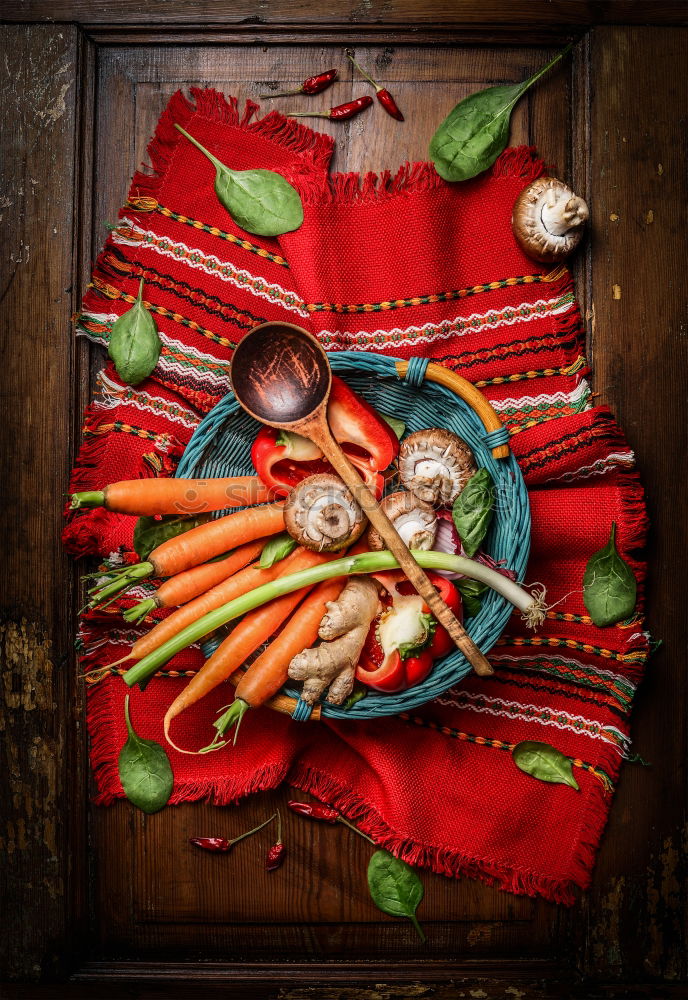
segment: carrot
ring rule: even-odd
[[[152,653],[162,645],[205,614],[240,596],[246,594],[260,585],[272,582],[280,576],[303,567],[299,558],[306,550],[298,549],[283,560],[266,569],[261,569],[257,562],[238,572],[198,597],[182,606],[161,621],[135,642],[128,656],[101,669],[104,673],[114,666],[132,659],[139,660]],[[89,675],[93,681],[95,672]]]
[[[117,513],[144,516],[168,515],[195,516],[204,512],[263,503],[273,498],[271,492],[257,476],[238,476],[229,478],[199,479],[154,478],[121,481],[107,486],[101,491],[92,491],[71,494],[70,509],[102,507]]]
[[[337,599],[346,581],[342,577],[320,583],[302,603],[281,631],[265,650],[245,671],[236,686],[235,699],[228,711],[214,723],[217,733],[212,742],[205,750],[218,749],[226,744],[220,738],[235,724],[234,743],[243,717],[248,709],[260,707],[279,691],[288,679],[288,667],[294,656],[313,645],[318,638],[319,628],[326,611],[326,604]],[[277,601],[268,606],[276,605]]]
[[[147,561],[122,567],[103,575],[109,582],[93,590],[92,607],[111,599],[137,581],[151,576],[160,577],[170,577],[210,560],[238,546],[284,530],[283,503],[252,507],[209,521],[164,542],[151,552]]]
[[[307,587],[282,596],[246,615],[195,675],[169,707],[164,719],[164,730],[167,741],[178,749],[170,738],[169,730],[172,720],[211,691],[220,683],[225,680],[264,642],[278,629],[311,588]],[[301,550],[296,561],[301,569],[310,568],[334,558],[332,554]]]
[[[122,616],[128,621],[140,621],[151,611],[157,608],[179,607],[206,592],[242,569],[259,555],[265,543],[265,538],[239,547],[220,560],[202,564],[171,577],[161,585],[153,596],[124,611]]]

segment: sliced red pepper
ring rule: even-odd
[[[333,376],[327,416],[332,433],[353,465],[358,469],[367,485],[377,497],[381,496],[384,486],[384,478],[381,473],[388,468],[398,453],[399,443],[394,432],[372,407],[337,377]],[[278,495],[284,495],[306,476],[333,471],[318,448],[305,438],[264,427],[257,435],[250,455],[259,478]]]
[[[377,690],[392,693],[405,690],[422,682],[429,675],[434,661],[446,655],[454,648],[454,643],[442,625],[436,624],[434,633],[428,645],[414,656],[402,658],[397,650],[386,656],[378,637],[379,615],[371,625],[357,668],[356,677],[362,683]],[[453,582],[435,573],[429,573],[430,580],[455,615],[462,619],[460,596]],[[377,575],[384,576],[384,585],[391,590],[395,589],[402,594],[415,594],[413,586],[397,571]],[[390,598],[386,596],[382,598],[384,605],[389,606]],[[427,612],[427,607],[423,604],[423,610]]]
[[[393,693],[405,690],[422,682],[430,673],[433,663],[433,657],[428,647],[414,656],[402,659],[397,650],[385,658],[381,664],[376,667],[373,660],[366,657],[364,651],[357,667],[356,678],[362,683],[374,689],[388,693]],[[381,649],[375,639],[377,646]]]
[[[306,440],[294,435],[285,435],[279,430],[268,427],[262,427],[255,439],[251,451],[251,460],[261,481],[273,491],[276,497],[286,496],[292,488],[308,476],[331,471],[331,466],[322,457],[318,448],[310,442],[306,441],[307,448],[300,443]],[[286,443],[280,444],[280,440]]]

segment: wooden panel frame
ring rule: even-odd
[[[63,2],[50,4],[10,2],[4,8],[5,21],[76,20],[79,24],[13,26],[7,48],[15,60],[16,76],[4,85],[20,115],[9,142],[9,190],[20,183],[25,205],[9,218],[13,243],[7,300],[7,344],[13,395],[5,457],[32,450],[39,471],[23,462],[8,467],[19,496],[33,497],[41,471],[50,471],[44,502],[21,515],[8,504],[5,532],[20,542],[7,559],[3,627],[7,762],[1,773],[13,811],[4,830],[11,892],[7,893],[4,975],[16,979],[62,979],[71,972],[76,996],[131,995],[132,984],[167,985],[167,995],[190,996],[193,982],[208,996],[266,996],[284,987],[295,998],[302,987],[328,983],[333,998],[338,987],[376,983],[456,983],[436,993],[448,1000],[471,986],[489,998],[517,990],[525,997],[572,995],[574,973],[595,978],[601,995],[616,995],[630,975],[639,995],[680,995],[671,986],[686,978],[684,856],[686,721],[681,709],[679,651],[686,627],[673,610],[671,584],[681,580],[681,498],[677,495],[675,457],[686,454],[686,437],[674,395],[656,374],[648,383],[653,419],[635,389],[647,379],[646,360],[658,346],[671,360],[671,373],[685,372],[686,346],[678,337],[683,319],[679,294],[671,282],[686,257],[686,184],[672,117],[664,110],[686,98],[676,91],[681,72],[656,76],[650,96],[637,70],[672,58],[678,71],[685,56],[686,32],[654,29],[598,28],[589,33],[578,53],[580,130],[589,139],[588,154],[576,163],[578,189],[592,194],[594,240],[578,276],[596,370],[596,387],[620,417],[646,471],[658,571],[651,582],[650,623],[673,655],[660,651],[633,720],[640,751],[652,756],[660,778],[651,786],[641,770],[625,769],[609,829],[622,829],[638,796],[651,796],[658,823],[644,819],[627,872],[613,869],[605,840],[591,893],[575,911],[561,914],[561,940],[576,941],[579,969],[569,971],[559,962],[404,963],[177,965],[173,963],[88,963],[87,953],[89,906],[83,706],[70,652],[67,604],[74,611],[74,578],[55,541],[60,527],[53,498],[62,490],[88,389],[88,352],[68,336],[68,314],[77,307],[93,249],[90,231],[92,130],[96,46],[164,42],[247,43],[340,41],[355,23],[358,41],[456,44],[467,41],[558,41],[600,20],[685,24],[683,4],[569,4],[567,17],[561,5],[523,5],[483,4],[462,4],[449,21],[446,4],[424,4],[425,17],[404,22],[404,3],[385,4],[386,24],[373,23],[378,4],[366,5],[367,16],[355,19],[346,5],[334,11],[320,4],[321,16],[298,22],[289,3],[275,4],[266,23],[239,24],[248,7],[233,5],[232,28],[219,27],[204,5],[167,5],[169,27],[144,27],[164,15],[159,7],[122,2],[107,5],[107,21],[98,5]],[[14,247],[38,247],[45,296],[39,296]],[[35,142],[37,136],[60,151],[71,172],[52,175]],[[61,347],[56,353],[40,352],[25,332],[27,315]],[[662,738],[666,696],[659,683],[673,692],[669,702],[674,742],[669,756]],[[48,554],[39,585],[25,562]],[[642,349],[627,349],[624,326],[637,329]],[[51,232],[63,238],[58,254],[45,238]],[[642,115],[652,132],[634,129],[635,115]],[[34,986],[5,995],[42,996]],[[627,933],[637,921],[645,922],[640,936]],[[27,197],[41,185],[40,205]],[[659,437],[672,441],[671,449],[657,448]],[[597,171],[612,155],[615,169]],[[657,184],[671,184],[671,202]],[[31,398],[30,419],[19,419]]]

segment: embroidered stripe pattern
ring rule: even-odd
[[[519,463],[524,473],[546,466],[551,459],[556,459],[565,454],[568,455],[593,443],[596,439],[605,438],[607,434],[604,428],[594,426],[567,434],[544,447],[539,446],[519,456]]]
[[[573,294],[569,293],[555,299],[526,303],[483,314],[474,313],[467,317],[459,317],[435,324],[429,323],[421,327],[412,326],[402,329],[348,332],[344,331],[320,331],[317,335],[326,350],[343,350],[348,349],[375,350],[393,345],[431,343],[481,331],[539,319],[564,312],[574,304]]]
[[[593,622],[590,616],[563,612],[557,612],[549,611],[545,613],[546,618],[554,620],[565,621],[571,623],[576,623],[591,626]],[[639,627],[642,623],[642,619],[636,617],[632,617],[616,624],[613,627],[621,629],[626,629],[632,627]]]
[[[229,365],[213,356],[186,346],[158,331],[163,345],[156,372],[160,371],[182,375],[195,375],[210,383],[224,394],[229,389]],[[77,318],[77,330],[96,342],[107,344],[111,324],[117,319],[117,314],[80,314]]]
[[[149,230],[144,230],[136,226],[131,220],[123,219],[125,225],[112,232],[112,239],[117,244],[131,246],[143,246],[158,254],[182,262],[211,276],[230,283],[259,297],[279,304],[305,318],[309,315],[302,300],[294,293],[249,272],[235,267],[229,262],[220,261],[216,256],[204,254],[201,250],[190,247],[183,243],[176,243]]]
[[[643,663],[647,656],[645,650],[635,650],[626,654],[570,639],[545,637],[516,637],[502,636],[498,641],[499,646],[533,646],[564,647],[627,663]]]
[[[127,668],[110,667],[106,669],[97,667],[84,675],[84,680],[86,684],[92,686],[100,682],[109,674],[113,676],[122,676],[127,672]],[[192,677],[196,675],[197,671],[193,670],[178,671],[178,670],[161,670],[156,672],[151,676],[155,677],[178,678]]]
[[[499,656],[490,656],[490,662],[506,668],[515,670],[517,674],[522,671],[556,677],[573,684],[579,684],[597,691],[604,691],[613,696],[622,709],[629,711],[635,690],[635,685],[625,677],[607,670],[600,670],[586,663],[562,657],[536,656],[528,657],[503,655]]]
[[[146,284],[156,286],[191,303],[212,315],[216,315],[226,322],[231,322],[244,329],[249,329],[265,321],[265,317],[256,315],[247,310],[240,309],[231,303],[226,303],[217,296],[207,294],[185,282],[176,280],[170,275],[151,267],[147,267],[136,260],[127,260],[112,250],[103,255],[99,262],[104,271],[114,271],[117,276],[124,275],[139,278],[143,277]]]
[[[436,731],[446,736],[477,745],[504,750],[511,753],[517,744],[515,744],[462,732],[453,728],[441,725],[431,720],[411,715],[407,713],[401,713],[396,717],[411,724]],[[600,781],[607,793],[613,792],[614,786],[609,776],[602,768],[596,767],[575,757],[572,761],[573,766],[584,770],[590,773]]]
[[[488,363],[537,354],[557,352],[569,353],[577,349],[580,339],[574,334],[565,337],[560,334],[549,333],[539,336],[530,336],[525,339],[504,341],[493,345],[446,355],[434,355],[433,360],[446,366],[460,366],[462,370]]]
[[[608,711],[625,721],[628,714],[628,709],[619,707],[618,701],[612,696],[598,690],[592,690],[587,693],[578,685],[566,680],[561,680],[553,676],[548,676],[545,681],[538,671],[526,668],[515,673],[510,673],[508,669],[502,668],[499,673],[490,679],[491,684],[503,684],[523,690],[531,690],[540,694],[544,693],[548,697],[561,696],[571,703],[588,704],[597,710],[601,705],[605,705]]]
[[[497,385],[525,380],[529,380],[542,377],[548,377],[560,375],[571,376],[575,374],[586,365],[585,359],[580,355],[572,364],[558,367],[527,371],[504,376],[498,376],[488,379],[472,382],[475,386],[480,388],[493,385]],[[456,368],[461,366],[450,366],[450,368]]]
[[[534,274],[501,279],[485,284],[433,294],[373,303],[344,304],[323,302],[307,304],[306,308],[311,312],[356,313],[367,313],[394,310],[400,308],[457,300],[485,292],[521,285],[547,283],[559,280],[568,272],[563,268],[558,268],[546,274]]]
[[[97,379],[97,383],[102,393],[102,398],[99,402],[99,406],[103,409],[115,408],[123,403],[143,412],[149,412],[158,415],[164,415],[170,421],[181,424],[188,429],[194,429],[200,421],[200,417],[190,409],[152,395],[142,390],[134,389],[129,386],[120,387],[110,380],[101,371]]]
[[[231,349],[235,349],[236,343],[201,326],[197,323],[180,314],[172,312],[164,307],[144,301],[143,305],[151,312],[164,316],[181,325],[191,329],[214,342]],[[132,304],[135,302],[135,297],[116,288],[98,278],[94,274],[92,282],[87,286],[95,289],[108,298],[122,300]]]
[[[524,721],[534,722],[544,726],[551,726],[561,730],[567,730],[609,743],[623,754],[628,747],[630,741],[620,730],[612,726],[603,726],[597,722],[578,715],[572,715],[562,711],[554,711],[545,707],[490,697],[458,689],[450,691],[447,695],[435,699],[438,704],[446,706]]]
[[[283,267],[288,268],[288,263],[284,257],[280,256],[235,235],[173,211],[159,204],[155,199],[147,197],[130,198],[124,206],[139,212],[149,212],[156,211],[168,218],[239,246],[248,251]]]
[[[563,473],[559,476],[551,477],[550,481],[569,481],[588,478],[597,475],[601,475],[616,468],[633,468],[635,464],[635,455],[631,449],[625,452],[615,452],[597,460],[590,465],[580,467],[574,471]]]
[[[576,415],[590,409],[591,389],[585,380],[581,380],[579,386],[570,394],[560,392],[548,397],[538,397],[539,402],[531,401],[526,397],[521,402],[520,407],[503,407],[503,401],[492,401],[493,408],[498,411],[510,434],[516,434],[544,422],[561,417]]]
[[[180,442],[170,434],[165,433],[159,434],[143,428],[120,421],[116,421],[108,424],[104,423],[95,428],[90,427],[87,422],[83,427],[84,437],[93,436],[99,436],[113,431],[132,435],[147,440],[154,441],[163,451],[172,448],[181,447]]]

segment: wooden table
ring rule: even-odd
[[[678,996],[686,973],[686,696],[684,580],[686,425],[681,405],[686,377],[686,28],[684,3],[359,0],[219,0],[6,1],[1,111],[5,157],[2,187],[5,405],[3,668],[4,750],[0,782],[8,814],[2,836],[9,884],[3,907],[4,975],[14,979],[71,980],[71,985],[7,987],[3,997],[199,996],[308,998],[624,996]],[[638,695],[633,726],[634,747],[652,766],[625,766],[590,891],[571,911],[476,884],[425,875],[428,947],[420,947],[409,926],[382,917],[368,899],[361,877],[369,851],[344,830],[337,851],[319,827],[291,821],[285,830],[292,858],[284,877],[266,883],[253,875],[261,849],[248,847],[226,878],[181,850],[188,836],[204,829],[244,829],[286,800],[286,791],[257,796],[231,813],[200,804],[177,807],[146,819],[123,802],[109,809],[89,809],[83,690],[76,678],[73,643],[77,591],[74,567],[60,550],[61,505],[94,372],[102,365],[102,354],[73,339],[70,324],[107,221],[114,219],[159,113],[175,88],[209,84],[242,97],[255,97],[266,81],[300,81],[319,67],[341,65],[343,45],[354,43],[407,113],[404,129],[378,115],[341,125],[315,124],[336,136],[335,170],[375,169],[425,157],[429,136],[457,99],[487,84],[523,79],[570,38],[577,40],[573,56],[516,108],[511,141],[532,143],[591,204],[593,233],[576,265],[577,291],[585,319],[598,401],[611,405],[636,450],[652,517],[648,603],[651,634],[663,640]]]

